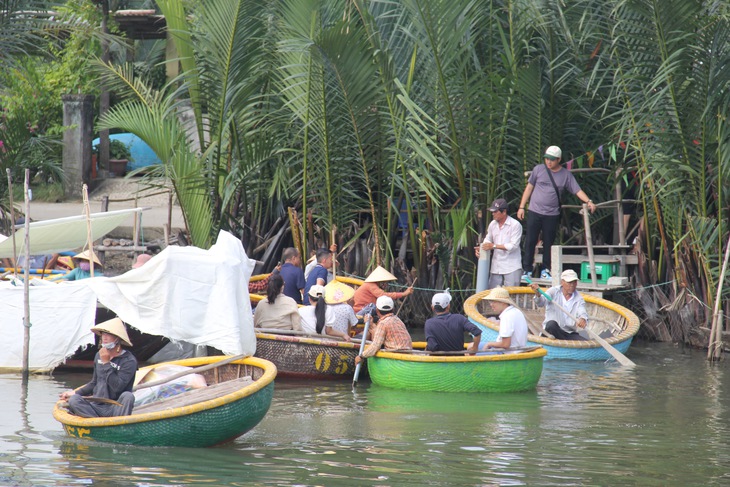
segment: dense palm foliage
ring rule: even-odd
[[[528,171],[539,162],[545,146],[557,143],[573,164],[608,168],[603,176],[579,175],[580,183],[596,202],[613,199],[617,168],[635,167],[642,211],[640,284],[662,284],[655,291],[680,310],[695,297],[711,306],[728,225],[727,203],[730,139],[726,120],[730,75],[727,2],[675,0],[579,0],[567,2],[524,0],[290,0],[283,2],[248,0],[182,2],[159,0],[178,53],[182,75],[159,93],[135,80],[130,69],[114,68],[118,88],[130,96],[104,120],[104,126],[132,130],[150,144],[166,164],[164,170],[173,180],[195,244],[208,246],[219,228],[239,233],[249,249],[263,249],[289,230],[303,252],[336,239],[348,270],[362,276],[374,261],[417,275],[423,287],[470,288],[472,271],[471,249],[484,225],[486,204],[501,196],[517,204]],[[611,211],[602,210],[593,219],[593,233],[606,242],[614,239]],[[580,217],[573,213],[564,219],[563,240],[580,234]],[[703,322],[709,313],[697,306],[689,311]]]

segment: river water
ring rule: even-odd
[[[546,361],[542,377],[535,392],[507,394],[420,393],[391,390],[362,381],[354,394],[349,382],[311,383],[277,380],[274,399],[268,415],[256,428],[233,443],[211,449],[155,448],[97,444],[68,439],[50,414],[58,393],[87,381],[89,374],[60,374],[31,378],[26,389],[17,375],[0,375],[0,485],[45,486],[180,486],[184,485],[281,486],[395,486],[590,485],[605,486],[730,485],[730,364],[707,364],[704,351],[680,349],[666,344],[634,343],[628,355],[638,366],[629,370],[614,363]]]

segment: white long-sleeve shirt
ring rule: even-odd
[[[504,223],[501,228],[497,221],[493,220],[490,223],[483,243],[491,243],[495,245],[502,245],[508,250],[496,249],[493,250],[493,254],[490,271],[491,274],[508,274],[522,268],[522,262],[520,248],[522,229],[521,223],[508,215]]]
[[[583,318],[588,322],[588,314],[586,310],[585,302],[581,295],[576,291],[567,300],[565,297],[560,286],[554,286],[545,291],[552,299],[553,301],[569,311],[571,315],[578,319]],[[547,300],[541,293],[535,296],[535,304],[540,307],[546,307],[545,314],[545,318],[543,322],[543,329],[547,322],[553,320],[557,322],[561,329],[569,333],[577,331],[576,323],[562,310],[557,306]]]

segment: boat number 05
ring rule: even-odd
[[[332,359],[329,354],[325,352],[321,352],[316,358],[315,363],[315,367],[318,371],[323,372],[327,372],[330,368],[332,364]],[[345,355],[341,355],[336,359],[337,363],[335,370],[335,373],[340,374],[344,374],[348,369],[348,357]]]

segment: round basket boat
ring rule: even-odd
[[[589,316],[588,327],[624,355],[640,327],[639,317],[627,308],[605,299],[582,293]],[[598,360],[605,361],[613,358],[596,340],[558,340],[533,334],[528,334],[528,345],[538,345],[547,348],[547,359]],[[488,302],[482,299],[491,291],[487,290],[470,296],[464,303],[464,312],[472,322],[483,330],[482,341],[496,340],[500,325],[488,319],[488,315],[495,316]],[[536,307],[534,301],[535,293],[528,287],[507,287],[511,298],[524,313],[528,319],[540,326],[544,319],[544,308]]]
[[[273,395],[276,367],[270,362],[257,358],[247,357],[204,372],[208,387],[195,390],[135,408],[130,416],[84,418],[70,414],[61,401],[56,403],[53,413],[54,418],[61,422],[66,433],[72,437],[113,443],[156,446],[206,447],[228,442],[247,432],[261,421],[269,409]],[[140,373],[164,365],[174,365],[197,367],[220,361],[226,357],[199,357],[160,364],[140,369]]]
[[[322,380],[339,379],[352,379],[355,368],[355,358],[359,352],[360,342],[348,342],[333,338],[319,337],[312,335],[278,334],[256,331],[257,348],[255,355],[272,362],[276,365],[279,376],[284,377]]]
[[[513,392],[530,390],[535,388],[541,376],[543,365],[543,359],[547,353],[543,347],[535,347],[527,350],[514,352],[490,352],[473,356],[460,355],[456,356],[443,356],[382,351],[367,360],[370,377],[373,383],[392,388],[421,391],[461,392]]]

